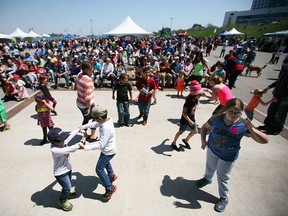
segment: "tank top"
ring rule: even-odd
[[[203,76],[203,65],[201,61],[199,62],[194,64],[194,68],[193,75],[199,76]]]
[[[226,102],[231,99],[234,98],[234,97],[231,91],[228,86],[224,85],[221,89],[217,94],[216,96],[217,96],[219,100],[221,105],[224,106],[225,106]]]

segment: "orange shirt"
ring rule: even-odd
[[[253,112],[256,107],[257,107],[261,100],[259,97],[253,96],[249,103],[246,107],[246,109]]]

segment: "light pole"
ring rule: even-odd
[[[90,18],[91,26],[91,35],[93,39],[93,25],[92,24],[93,20],[91,19]]]
[[[170,29],[172,35],[172,23],[174,18],[170,18],[171,22],[170,23]]]

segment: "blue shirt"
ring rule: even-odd
[[[208,142],[208,146],[214,154],[218,156],[221,159],[225,161],[235,161],[238,157],[240,148],[240,142],[242,138],[245,134],[249,132],[247,127],[245,123],[241,121],[234,123],[231,125],[226,125],[224,122],[224,115],[218,115],[220,116],[212,117],[208,120],[208,124],[212,126],[212,130],[209,136]]]
[[[225,70],[223,69],[219,70],[216,70],[213,75],[213,76],[217,76],[222,77],[222,74],[225,73]]]
[[[175,73],[179,74],[179,73],[182,68],[182,64],[178,62],[179,63],[173,62],[170,67],[170,69],[174,71]]]

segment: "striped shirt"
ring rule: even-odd
[[[83,72],[80,72],[77,77],[76,79],[77,97],[76,103],[79,108],[83,109],[87,108],[94,103],[94,87],[93,80],[87,75],[83,74]]]

